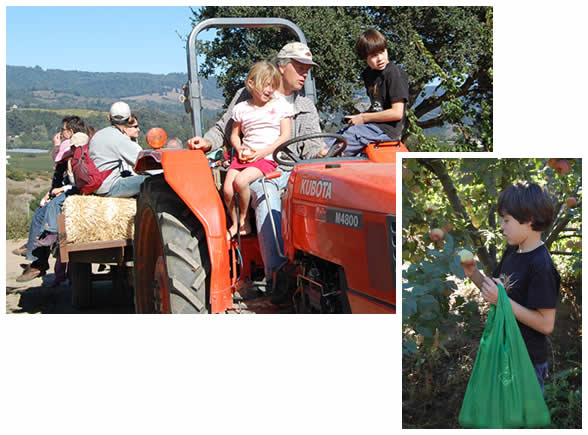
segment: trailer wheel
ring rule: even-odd
[[[208,290],[210,286],[210,262],[204,229],[197,219],[178,196],[167,184],[161,174],[149,178],[143,183],[138,200],[135,221],[134,254],[135,311],[139,313],[208,313]]]
[[[72,302],[72,305],[77,308],[89,308],[92,304],[92,274],[91,263],[70,263],[71,271]]]

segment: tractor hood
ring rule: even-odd
[[[336,162],[327,162],[297,165],[289,182],[294,184],[292,192],[294,199],[316,203],[339,208],[389,214],[396,214],[396,165],[392,163],[377,163],[366,161],[348,161]]]

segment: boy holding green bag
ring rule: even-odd
[[[502,219],[501,229],[509,245],[493,275],[494,280],[485,277],[477,270],[476,263],[463,264],[465,275],[471,278],[481,290],[484,300],[496,306],[499,292],[495,281],[499,282],[498,277],[506,277],[505,285],[513,312],[516,319],[533,365],[542,391],[544,391],[544,379],[547,374],[547,342],[545,337],[553,332],[560,281],[560,276],[555,267],[548,251],[541,238],[542,232],[548,228],[552,221],[554,212],[553,202],[548,192],[536,184],[524,182],[519,182],[504,190],[499,196],[497,210]]]

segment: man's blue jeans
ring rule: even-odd
[[[111,197],[128,198],[136,196],[140,191],[140,187],[143,182],[149,175],[134,175],[132,176],[126,177],[118,179],[105,196]]]
[[[538,381],[542,392],[544,393],[544,381],[547,376],[548,372],[548,364],[549,363],[546,362],[542,363],[537,363],[533,364]]]
[[[261,255],[264,263],[264,268],[266,279],[271,279],[273,274],[284,261],[280,256],[277,250],[270,219],[269,218],[268,207],[263,188],[261,178],[250,183],[251,197],[251,204],[255,211],[256,222]],[[288,180],[290,175],[290,171],[281,171],[282,175],[278,178],[266,181],[266,188],[269,199],[269,208],[273,216],[280,248],[283,253],[283,242],[281,234],[281,214],[282,202],[280,196],[280,190],[286,188]]]
[[[58,233],[57,215],[61,213],[62,207],[64,202],[67,197],[66,193],[62,193],[56,197],[51,200],[44,208],[48,209],[47,210],[45,216],[45,221],[42,230],[54,233]]]
[[[33,251],[35,248],[34,243],[43,231],[43,223],[45,219],[48,204],[43,207],[38,207],[33,214],[31,221],[28,239],[27,243],[26,260],[33,261],[37,260],[37,256],[33,255]]]

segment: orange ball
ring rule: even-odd
[[[146,135],[146,140],[148,145],[152,148],[157,149],[162,148],[166,144],[168,139],[167,134],[164,129],[160,128],[151,128]]]

